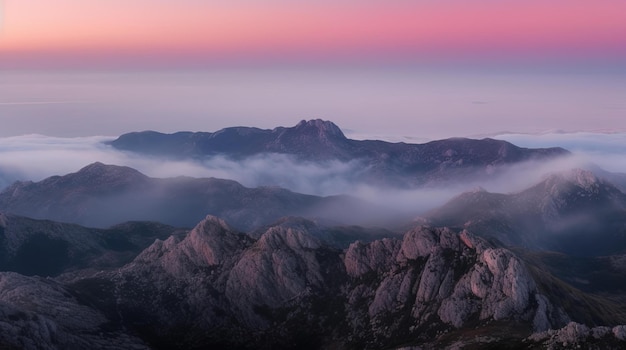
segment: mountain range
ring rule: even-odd
[[[246,187],[232,180],[209,178],[151,178],[132,168],[96,162],[70,174],[50,177],[38,182],[18,181],[0,191],[0,349],[296,349],[570,349],[622,349],[626,345],[626,199],[620,180],[626,177],[596,168],[551,172],[527,188],[509,193],[495,193],[479,188],[459,194],[442,205],[423,213],[414,208],[393,209],[376,200],[368,202],[348,195],[312,196],[277,187]],[[238,160],[260,154],[279,153],[303,162],[360,161],[369,180],[400,187],[463,182],[500,173],[509,166],[533,160],[549,162],[569,153],[562,149],[525,149],[497,140],[449,139],[418,145],[349,140],[333,123],[312,119],[287,129],[228,128],[214,133],[179,133],[168,135],[151,132],[125,134],[111,143],[113,147],[152,156],[197,159],[219,155]]]
[[[131,220],[156,221],[175,226],[191,227],[208,214],[219,216],[231,222],[234,227],[247,230],[275,221],[281,217],[296,215],[348,224],[383,218],[386,209],[346,195],[322,197],[296,193],[277,187],[247,188],[234,181],[212,178],[198,178],[182,177],[162,179],[148,177],[129,167],[93,163],[74,173],[47,178],[39,182],[16,182],[0,192],[0,210],[28,217],[75,223],[89,226],[104,227]]]
[[[157,239],[130,262],[98,269],[68,270],[55,278],[29,277],[12,272],[0,272],[0,344],[9,349],[80,348],[88,344],[90,348],[182,349],[219,348],[397,348],[416,346],[428,348],[481,347],[533,348],[595,344],[600,348],[619,349],[626,338],[626,327],[613,325],[626,322],[626,315],[617,301],[574,288],[541,267],[540,260],[492,244],[466,230],[456,232],[450,229],[416,226],[399,237],[389,237],[368,242],[356,241],[343,249],[328,244],[322,237],[329,236],[327,228],[302,219],[289,219],[267,226],[253,235],[236,231],[219,218],[208,216],[189,232],[176,231],[166,239]],[[81,241],[96,240],[110,232],[83,232]],[[4,228],[23,219],[4,216]]]
[[[569,155],[568,151],[561,148],[545,148],[531,149],[518,147],[508,142],[488,138],[480,140],[457,138],[434,141],[423,144],[392,143],[376,140],[351,140],[333,122],[318,120],[300,121],[295,127],[279,127],[269,130],[247,127],[226,128],[215,132],[180,132],[172,134],[165,134],[152,131],[135,132],[122,135],[109,143],[115,149],[147,155],[178,159],[190,159],[203,160],[215,156],[221,156],[240,161],[249,157],[265,154],[279,154],[289,156],[299,161],[322,163],[330,161],[355,162],[360,164],[358,173],[353,174],[353,180],[374,184],[403,188],[453,182],[461,179],[467,181],[495,177],[509,165],[530,161],[550,160]]]

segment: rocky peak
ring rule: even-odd
[[[584,169],[576,168],[569,170],[550,174],[545,177],[542,183],[548,188],[554,189],[559,188],[567,184],[573,185],[585,190],[592,190],[599,187],[599,185],[604,182],[594,175],[594,173]]]
[[[448,249],[459,250],[459,236],[447,228],[431,228],[420,226],[406,233],[404,237],[398,257],[399,260],[414,260],[421,257],[425,257],[429,255],[435,250],[443,248],[444,249]]]
[[[158,239],[138,256],[127,268],[131,270],[136,268],[153,270],[158,267],[176,278],[184,279],[199,268],[230,268],[236,261],[243,250],[252,244],[253,240],[249,237],[234,230],[221,219],[209,215],[192,229],[189,233],[173,235],[164,241]]]
[[[209,215],[195,227],[191,231],[183,243],[183,248],[189,256],[202,258],[202,265],[213,266],[223,264],[225,260],[232,258],[233,254],[246,246],[246,239],[245,235],[236,233],[225,221],[214,216]]]
[[[371,271],[381,273],[387,270],[394,263],[393,259],[398,253],[402,243],[396,239],[385,238],[381,240],[377,240],[367,244],[360,241],[356,241],[349,246],[345,254],[344,263],[347,273],[352,277],[356,277],[361,276]]]
[[[230,272],[227,279],[225,294],[232,305],[236,307],[236,313],[247,325],[257,328],[267,328],[267,320],[256,312],[257,306],[262,306],[274,308],[285,307],[310,295],[313,289],[322,289],[324,284],[324,278],[316,252],[322,247],[320,243],[316,238],[301,229],[276,226],[268,229],[255,244],[245,251]]]
[[[588,189],[598,187],[602,181],[596,177],[594,173],[590,171],[582,169],[573,169],[565,174],[566,179],[583,188]]]
[[[258,244],[266,247],[270,247],[274,249],[279,249],[285,246],[291,249],[297,250],[306,249],[317,249],[322,245],[321,241],[313,235],[319,228],[312,221],[300,218],[289,217],[281,220],[263,233],[260,238]]]
[[[346,139],[345,135],[337,125],[330,121],[326,121],[319,119],[313,120],[302,120],[296,125],[294,129],[298,132],[303,133],[303,132],[315,134],[322,138],[328,138],[326,139],[335,138]]]
[[[528,190],[521,193],[522,196],[534,196],[541,199],[541,207],[548,214],[547,217],[556,217],[560,213],[570,211],[594,209],[599,209],[607,205],[622,208],[626,202],[626,196],[618,189],[614,185],[599,178],[591,171],[580,169],[573,169],[568,171],[550,175],[541,183]]]
[[[124,178],[129,180],[132,179],[146,179],[147,177],[138,171],[132,168],[124,166],[110,165],[104,164],[100,162],[95,162],[84,167],[74,174],[70,174],[78,177],[82,177],[86,179],[94,179],[98,178],[103,179],[113,179]]]

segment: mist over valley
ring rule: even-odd
[[[430,346],[523,344],[524,348],[548,347],[557,344],[596,344],[602,348],[619,348],[626,339],[624,285],[616,282],[626,272],[626,177],[619,162],[607,170],[602,166],[615,159],[610,150],[614,137],[603,143],[607,158],[582,146],[574,152],[546,142],[543,148],[525,148],[497,139],[452,138],[419,144],[349,139],[334,123],[317,119],[272,129],[237,127],[212,132],[163,134],[154,132],[129,133],[116,137],[57,138],[35,135],[0,139],[0,248],[2,252],[0,262],[0,315],[14,322],[1,324],[0,344],[70,344],[94,344],[98,347],[174,348],[233,347],[395,348],[408,344]],[[55,315],[53,305],[61,305],[72,314]],[[468,336],[477,329],[490,334],[489,338]],[[42,334],[42,321],[56,330]]]

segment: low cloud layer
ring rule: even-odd
[[[512,134],[514,133],[496,135],[494,138],[508,141],[522,147],[534,148],[541,147],[562,147],[567,149],[574,153],[577,157],[583,161],[595,164],[608,171],[626,173],[626,158],[622,155],[626,154],[626,133],[622,132],[592,133],[590,132],[580,132],[576,133],[554,133],[532,134]]]
[[[248,187],[265,186],[280,186],[296,192],[319,195],[351,194],[371,202],[407,212],[419,213],[437,207],[459,193],[481,186],[489,191],[506,193],[520,191],[538,182],[545,174],[583,166],[591,162],[611,171],[626,172],[626,162],[621,155],[626,149],[626,134],[601,135],[593,134],[514,135],[510,134],[497,136],[521,146],[534,147],[564,146],[574,152],[574,156],[549,163],[530,162],[512,166],[504,170],[503,175],[487,182],[483,180],[469,181],[443,187],[431,187],[424,189],[406,190],[382,188],[355,181],[356,175],[367,166],[358,160],[345,163],[336,161],[322,164],[297,161],[286,155],[266,155],[252,157],[242,161],[235,161],[222,157],[212,157],[201,162],[183,161],[170,161],[119,151],[102,143],[113,137],[57,138],[38,135],[29,135],[17,137],[0,138],[0,187],[4,188],[16,180],[38,181],[50,176],[72,173],[89,164],[98,161],[106,164],[125,165],[136,169],[149,176],[156,177],[173,177],[180,176],[225,178],[237,181]]]

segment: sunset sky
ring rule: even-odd
[[[449,136],[474,136],[502,131],[537,132],[544,130],[625,130],[626,125],[626,0],[396,0],[323,0],[315,1],[293,0],[106,0],[0,0],[0,120],[3,124],[0,136],[39,132],[60,136],[111,135],[136,129],[213,131],[225,126],[244,125],[267,127],[295,125],[300,119],[319,118],[333,120],[342,127],[363,134],[389,134],[426,139]]]
[[[219,62],[234,60],[253,63],[257,60],[282,62],[294,60],[325,61],[344,60],[442,60],[516,58],[538,59],[543,58],[605,58],[626,57],[626,2],[619,0],[504,0],[340,1],[236,0],[232,1],[168,0],[4,0],[4,22],[1,36],[0,53],[4,65],[24,65],[129,64],[133,63],[186,64],[193,62]]]

